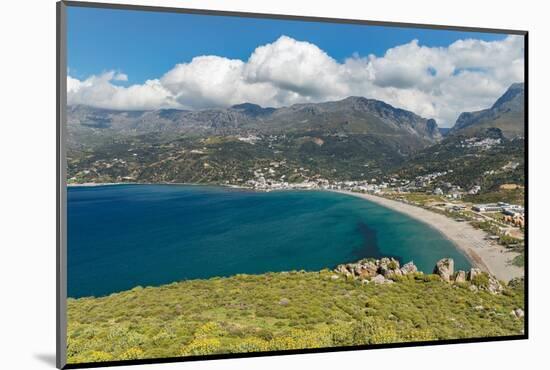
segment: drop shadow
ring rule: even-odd
[[[56,355],[51,353],[41,353],[39,354],[34,354],[34,358],[49,366],[56,367]]]

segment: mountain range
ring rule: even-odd
[[[359,97],[349,97],[339,101],[320,103],[300,104],[279,108],[265,108],[249,103],[239,104],[226,109],[211,109],[196,111],[172,109],[163,109],[151,111],[120,111],[96,108],[80,105],[68,107],[69,133],[88,134],[102,130],[124,135],[136,135],[150,133],[168,133],[176,135],[208,136],[215,135],[277,134],[302,131],[319,131],[327,133],[365,134],[382,138],[389,137],[402,142],[404,147],[417,149],[438,141],[442,138],[437,125],[433,119],[426,119],[406,110],[395,108],[381,101]]]
[[[147,111],[125,111],[102,109],[82,105],[68,106],[68,174],[72,182],[108,182],[126,180],[154,182],[240,182],[253,178],[253,173],[267,167],[273,162],[284,163],[272,177],[281,180],[300,181],[313,175],[336,179],[369,179],[413,163],[419,171],[426,168],[447,168],[450,159],[459,164],[461,155],[473,156],[471,152],[453,150],[464,137],[483,136],[487,134],[509,140],[524,137],[524,85],[514,83],[489,109],[462,113],[453,127],[447,131],[440,129],[435,121],[377,100],[360,97],[349,97],[342,100],[322,103],[296,104],[288,107],[274,108],[245,103],[222,109],[209,109],[197,111],[166,109]],[[434,157],[435,152],[438,156],[438,162],[427,165]],[[452,153],[450,157],[440,153]]]
[[[435,120],[421,117],[412,112],[394,107],[381,101],[359,97],[349,97],[339,101],[319,103],[297,104],[288,107],[276,108],[266,108],[250,103],[244,103],[224,109],[211,109],[196,111],[173,109],[162,109],[150,111],[128,111],[104,109],[81,105],[69,106],[67,110],[68,114],[69,131],[92,129],[106,129],[113,132],[133,135],[154,132],[165,132],[181,134],[206,135],[220,134],[224,135],[248,133],[278,133],[292,131],[322,130],[329,132],[343,132],[384,136],[390,135],[408,137],[412,142],[426,145],[441,140],[441,132],[447,133],[447,129],[439,129]],[[501,129],[506,137],[520,135],[524,132],[524,83],[517,83],[512,85],[490,108],[474,112],[464,112],[460,114],[454,126],[448,130],[448,134],[473,134],[479,130],[493,127]]]

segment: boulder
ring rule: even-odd
[[[497,294],[501,293],[504,289],[502,285],[499,280],[495,277],[489,274],[488,277],[488,284],[486,289],[491,293],[493,294]]]
[[[417,268],[412,261],[403,265],[400,270],[401,270],[402,274],[405,275],[413,273],[415,273],[419,270]]]
[[[400,268],[400,264],[398,260],[393,258],[391,258],[389,263],[388,266],[390,269],[395,270],[399,270]]]
[[[343,273],[347,272],[347,269],[345,265],[341,264],[339,266],[338,264],[334,270],[335,272],[339,273]]]
[[[473,278],[478,275],[482,273],[482,271],[478,268],[471,268],[468,274],[467,279],[468,281],[472,281]]]
[[[523,309],[519,308],[518,308],[513,311],[515,316],[518,318],[522,318],[524,317],[524,313]]]
[[[454,279],[456,283],[462,283],[466,282],[466,272],[462,270],[460,270],[456,272],[455,279]]]
[[[378,272],[384,276],[384,277],[388,277],[397,275],[401,275],[400,266],[399,261],[393,258],[385,258],[387,257],[383,258],[379,261],[379,265]]]
[[[376,284],[381,284],[390,283],[391,281],[392,280],[387,280],[383,275],[379,274],[372,278],[371,282],[372,282]]]
[[[401,270],[402,269],[397,269],[393,270],[390,270],[391,273],[390,276],[402,276],[403,274]]]
[[[281,300],[280,298],[279,304],[283,306],[287,306],[290,302],[290,300],[286,298],[282,298]]]
[[[363,261],[365,262],[361,263],[362,275],[360,276],[371,277],[376,276],[378,269],[376,262],[370,261]]]
[[[335,270],[335,272],[342,274],[347,277],[354,275],[350,272],[349,265],[341,264],[343,265],[338,265]]]
[[[444,258],[440,260],[439,260],[434,268],[433,273],[438,275],[445,281],[450,282],[454,274],[454,260],[451,258]]]
[[[400,266],[399,261],[393,258],[383,257],[385,258],[380,259],[379,263],[378,264],[380,267],[381,268],[392,270],[398,269]]]

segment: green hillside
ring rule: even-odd
[[[403,165],[394,172],[404,177],[411,177],[441,171],[453,171],[440,178],[441,181],[447,181],[465,188],[480,184],[484,192],[497,191],[500,185],[508,183],[524,184],[525,180],[525,165],[524,161],[525,145],[525,140],[518,138],[510,140],[505,138],[499,129],[490,129],[483,132],[478,132],[476,138],[460,135],[448,136],[441,142],[416,153]],[[475,146],[489,140],[498,140],[485,145]]]
[[[116,360],[311,348],[386,343],[484,337],[523,334],[523,319],[511,314],[512,310],[523,308],[524,297],[523,284],[513,287],[507,287],[503,294],[492,294],[483,290],[472,291],[470,283],[445,283],[435,275],[412,274],[395,278],[393,284],[365,284],[324,270],[319,272],[270,273],[259,275],[238,275],[227,278],[185,281],[159,287],[137,288],[100,298],[68,299],[68,363]],[[475,284],[483,284],[483,279],[478,279]]]
[[[487,129],[494,128],[498,128],[503,132],[504,136],[509,138],[522,137],[525,135],[524,112],[507,112],[492,118],[464,128],[458,131],[459,134],[469,136],[474,136]]]
[[[282,162],[270,177],[279,181],[283,175],[286,182],[301,182],[305,176],[345,180],[369,179],[382,173],[383,169],[403,163],[404,158],[398,150],[412,150],[408,143],[400,142],[401,138],[389,136],[384,138],[368,134],[341,135],[310,131],[283,135],[259,135],[254,142],[245,142],[235,136],[181,137],[167,139],[163,136],[151,134],[125,138],[113,138],[108,142],[90,149],[72,149],[68,151],[68,177],[70,183],[93,182],[122,182],[126,181],[149,182],[229,183],[238,184],[254,178],[254,171],[269,167],[271,162]]]

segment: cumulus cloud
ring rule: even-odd
[[[177,107],[178,105],[174,100],[171,93],[162,85],[158,79],[148,80],[143,84],[137,84],[126,87],[113,84],[113,81],[122,81],[126,80],[125,75],[111,71],[96,76],[92,76],[82,81],[68,76],[67,81],[67,100],[69,105],[74,104],[83,104],[103,108],[118,109],[139,110],[156,109],[160,107]]]
[[[395,106],[410,110],[427,118],[435,118],[442,126],[451,126],[460,112],[482,109],[490,106],[512,83],[524,80],[523,37],[509,36],[502,40],[488,42],[474,39],[459,40],[446,47],[425,47],[417,40],[388,49],[383,56],[370,55],[362,57],[355,54],[341,63],[312,43],[282,36],[274,42],[257,47],[246,61],[218,56],[198,56],[186,63],[177,64],[162,76],[139,85],[119,86],[115,81],[128,81],[126,74],[112,71],[81,80],[67,76],[68,104],[84,104],[111,109],[154,109],[170,107],[193,109],[224,107],[244,102],[276,107],[298,103],[336,100],[355,95],[382,100]]]
[[[178,64],[161,78],[160,82],[172,95],[175,100],[183,107],[195,109],[214,107],[223,107],[244,102],[255,102],[259,104],[270,104],[278,90],[270,84],[261,82],[253,83],[246,81],[244,74],[245,63],[237,59],[233,60],[216,56],[201,56],[193,58],[189,63]]]
[[[296,40],[282,35],[276,42],[259,47],[253,52],[244,68],[244,77],[248,83],[268,83],[279,89],[312,99],[325,99],[329,96],[341,97],[349,92],[346,81],[342,75],[343,71],[341,65],[314,44]]]

